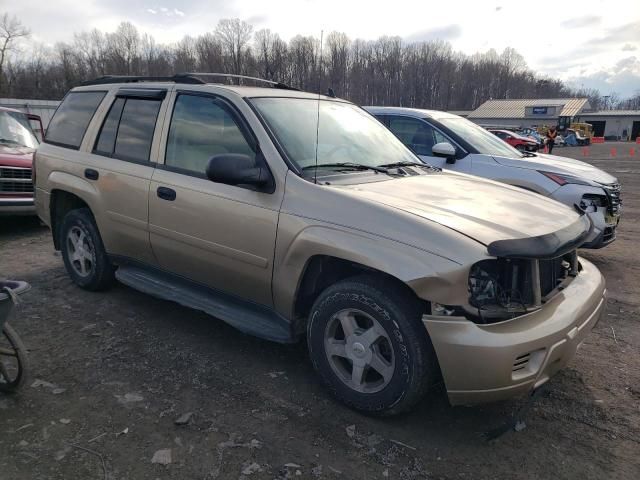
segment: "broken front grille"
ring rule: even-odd
[[[607,209],[610,214],[616,215],[620,212],[620,208],[622,203],[621,198],[621,187],[619,183],[607,185],[601,185],[607,193],[608,201],[609,199]]]
[[[571,256],[577,254],[574,252],[571,254],[547,260],[539,260],[539,271],[541,296],[544,297],[548,295],[559,286],[562,282],[568,278],[572,270],[572,265],[573,261]]]
[[[16,194],[33,193],[32,172],[31,168],[5,167],[0,167],[0,194]]]

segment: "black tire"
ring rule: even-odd
[[[421,318],[422,312],[421,303],[408,291],[388,280],[366,275],[340,281],[322,292],[312,307],[307,328],[308,346],[312,363],[324,383],[339,400],[353,408],[371,415],[394,415],[407,411],[417,403],[438,378],[439,368],[435,352]],[[360,310],[375,319],[386,332],[391,343],[395,360],[391,380],[379,391],[372,393],[360,392],[347,385],[334,370],[326,353],[325,338],[329,323],[337,313],[351,308]]]
[[[12,374],[10,378],[6,378],[0,373],[0,392],[9,393],[13,393],[25,383],[27,379],[28,361],[26,348],[18,336],[10,325],[5,323],[0,335],[4,337],[0,343],[0,348],[10,350],[7,352],[1,352],[11,354],[8,358],[16,358],[12,361],[17,370],[14,377]],[[2,362],[2,356],[0,353],[0,362]]]
[[[98,291],[106,289],[114,283],[114,268],[109,260],[93,216],[88,208],[82,208],[68,212],[64,217],[60,231],[60,242],[63,260],[67,271],[74,283],[84,289],[91,291]],[[90,249],[89,255],[91,268],[86,275],[81,275],[73,264],[71,249],[68,239],[69,233],[73,230],[78,229],[85,235],[87,248]]]

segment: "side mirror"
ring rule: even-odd
[[[261,188],[267,187],[271,179],[270,174],[266,167],[258,166],[256,160],[245,154],[239,154],[225,153],[213,156],[209,161],[206,170],[206,175],[208,179],[214,182],[230,185],[246,185]]]
[[[456,151],[454,146],[447,142],[441,142],[436,144],[432,148],[432,154],[437,157],[441,157],[446,158],[446,162],[450,164],[455,163],[456,159]]]

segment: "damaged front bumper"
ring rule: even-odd
[[[609,214],[607,207],[600,207],[594,212],[587,213],[593,225],[593,230],[581,248],[596,249],[601,248],[611,243],[616,239],[617,229],[620,219],[620,214],[618,213],[614,215]]]
[[[424,315],[423,320],[435,349],[451,404],[470,404],[494,401],[524,394],[540,386],[568,363],[583,340],[600,318],[605,305],[605,281],[598,269],[588,261],[580,259],[582,269],[579,275],[565,288],[550,299],[538,310],[512,319],[490,324],[478,324],[464,317]]]

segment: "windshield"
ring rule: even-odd
[[[415,163],[421,161],[389,131],[372,116],[352,104],[335,101],[294,98],[256,98],[251,101],[261,114],[283,148],[289,159],[297,164],[300,169],[311,168],[316,164],[316,138],[318,139],[317,152],[317,165],[342,163],[358,164],[372,167],[406,162]]]
[[[18,112],[0,111],[0,144],[12,146],[23,146],[31,148],[37,148],[38,142],[25,115]]]
[[[522,158],[523,156],[520,152],[493,134],[476,124],[464,118],[439,118],[438,121],[468,142],[481,154],[485,154],[515,158]]]

